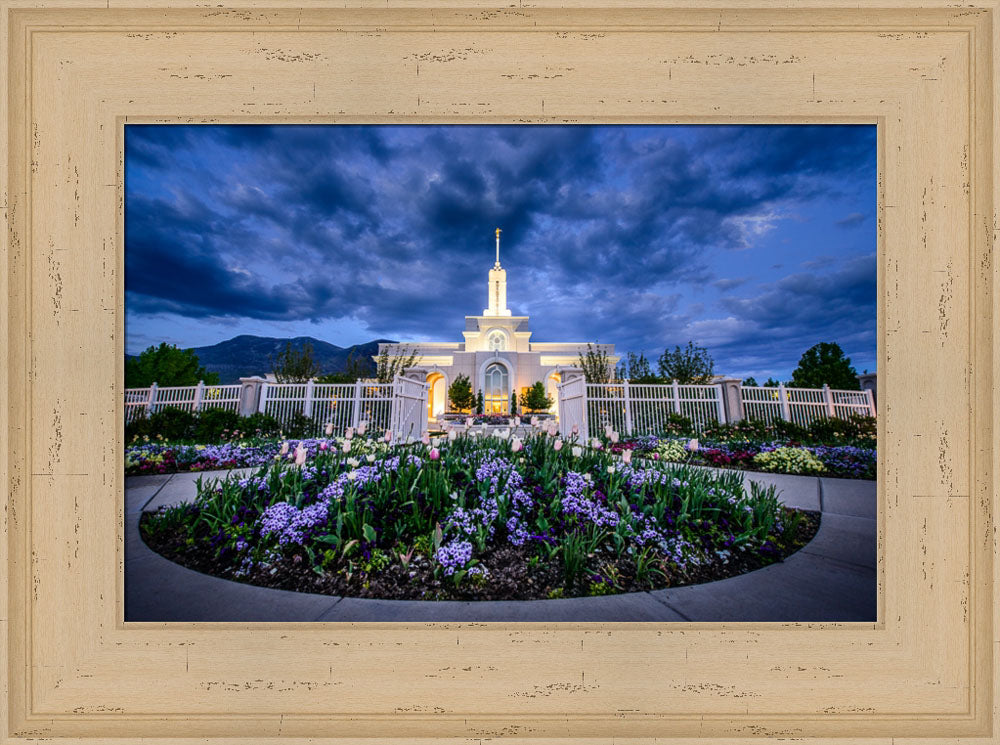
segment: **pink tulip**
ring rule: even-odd
[[[288,453],[289,449],[289,444],[287,441],[282,443],[282,446],[280,451],[280,455],[285,455]]]
[[[537,416],[532,416],[530,422],[533,427],[537,426],[539,422],[539,420]]]
[[[691,439],[688,444],[688,449],[692,451],[697,451],[699,448],[699,443],[698,439]]]
[[[632,450],[624,450],[622,454],[622,459],[625,464],[629,464],[631,460],[632,454]]]
[[[361,421],[357,429],[357,434],[360,436],[365,434],[367,427],[367,421]]]
[[[522,448],[522,443],[520,439],[515,437],[512,441],[512,452],[519,452]]]
[[[660,456],[660,454],[658,453],[653,453],[652,456],[653,460],[659,460]]]
[[[440,456],[440,451],[436,448],[431,448],[429,455],[430,460],[435,461],[439,460]]]
[[[387,430],[385,434],[383,439],[385,443],[390,443],[392,440],[392,432],[391,430]]]
[[[615,432],[611,432],[610,439],[613,444],[615,444],[619,442],[619,433]]]
[[[556,439],[553,445],[553,449],[557,452],[561,450],[563,446],[563,442],[561,438],[557,439]]]
[[[349,440],[353,438],[355,431],[353,427],[348,427],[345,433],[345,438]]]
[[[471,417],[467,417],[466,420],[466,427],[472,427],[474,423],[474,419]]]
[[[425,446],[430,444],[430,437],[428,433],[424,433],[422,437],[422,442]]]
[[[351,450],[351,441],[349,440],[345,440],[342,446],[342,452],[346,454],[350,452]]]
[[[306,449],[300,445],[296,448],[295,453],[295,464],[299,466],[305,463],[307,455]]]
[[[319,444],[319,450],[322,451],[326,451],[328,448],[328,444],[324,441]]]
[[[612,434],[613,430],[611,426],[612,425],[605,425],[605,433],[606,437],[610,438]]]
[[[333,430],[333,423],[331,422],[332,423],[327,423],[325,429],[325,433],[328,437],[332,434]]]
[[[572,427],[572,434],[576,435],[579,434],[579,426],[575,423]]]

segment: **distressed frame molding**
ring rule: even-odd
[[[143,738],[166,743],[178,738],[355,740],[359,738],[625,742],[672,738],[749,742],[769,738],[992,742],[997,730],[998,577],[993,383],[997,212],[997,1],[946,4],[892,0],[874,5],[727,1],[708,10],[680,0],[650,0],[641,7],[605,7],[582,0],[501,9],[492,3],[392,0],[377,8],[352,0],[339,8],[317,0],[279,9],[237,0],[207,9],[187,0],[0,0],[0,30],[5,58],[2,168],[6,310],[0,336],[7,374],[0,401],[8,443],[0,464],[8,491],[0,552],[4,703],[3,742],[42,738]],[[874,624],[125,624],[122,620],[123,528],[122,423],[123,285],[121,134],[125,122],[206,122],[875,122],[879,128],[879,621]]]

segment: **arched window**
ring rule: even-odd
[[[489,334],[488,339],[488,349],[492,351],[504,351],[506,346],[506,336],[502,331],[496,330]]]
[[[484,393],[485,413],[491,414],[496,413],[501,414],[506,413],[509,402],[509,377],[506,367],[498,363],[494,363],[485,369],[484,380]]]

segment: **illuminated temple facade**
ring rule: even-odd
[[[429,385],[428,416],[434,420],[448,410],[447,394],[449,385],[461,374],[468,376],[475,394],[483,391],[486,413],[508,413],[512,393],[517,394],[519,411],[521,393],[538,381],[544,382],[549,397],[556,401],[556,385],[560,382],[562,373],[568,369],[579,370],[579,356],[587,354],[587,342],[532,342],[528,316],[515,316],[507,306],[507,275],[500,263],[500,229],[496,230],[496,261],[489,271],[487,307],[478,315],[465,317],[464,341],[454,342],[420,342],[379,345],[379,352],[415,354],[418,359],[407,371],[408,377],[422,377]],[[600,344],[594,348],[606,351],[612,364],[618,361],[612,344]],[[558,413],[554,402],[552,412]]]

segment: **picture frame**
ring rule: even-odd
[[[8,442],[0,465],[9,492],[3,519],[3,741],[109,739],[246,741],[381,741],[644,742],[661,739],[749,742],[767,738],[992,742],[999,726],[996,499],[995,311],[998,141],[996,2],[793,3],[728,0],[705,9],[680,0],[648,0],[637,8],[586,1],[501,8],[497,3],[390,0],[387,4],[306,2],[276,9],[255,1],[203,6],[189,0],[0,0],[7,73],[3,79],[5,261],[2,341],[7,373],[0,400]],[[879,146],[879,338],[878,619],[877,623],[469,623],[207,624],[123,622],[123,128],[126,122],[526,122],[877,123]]]

